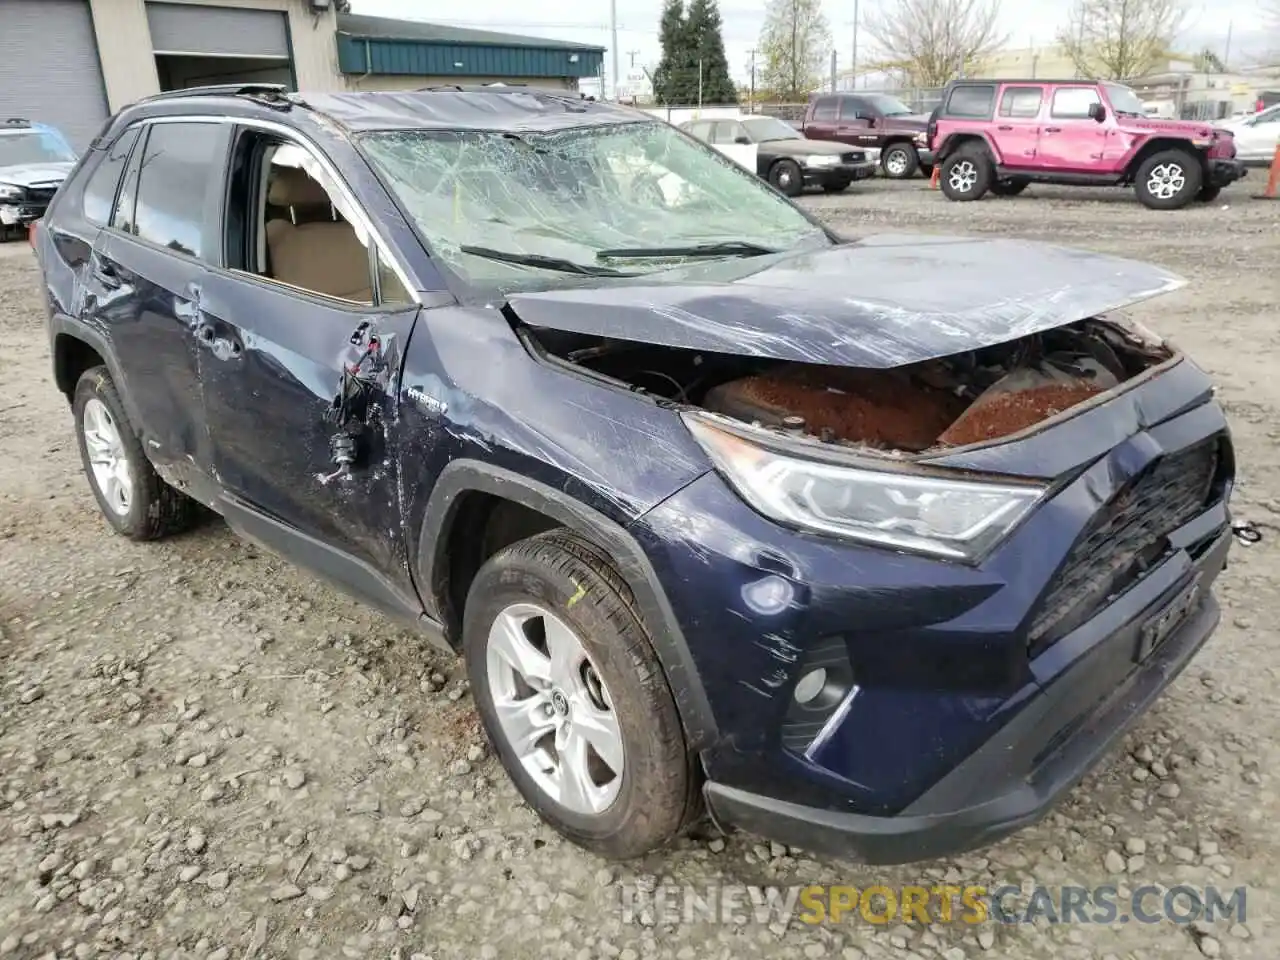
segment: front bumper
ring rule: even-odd
[[[987,743],[895,817],[870,816],[805,806],[711,782],[704,787],[707,804],[714,819],[804,849],[875,864],[907,863],[949,855],[989,844],[1044,817],[1100,760],[1183,669],[1212,633],[1221,616],[1216,601],[1209,595],[1181,627],[1130,672],[1118,689],[1110,684],[1114,660],[1134,656],[1145,620],[1140,616],[1112,634],[1028,706]],[[1224,565],[1230,541],[1228,529],[1204,555],[1194,574],[1212,580]],[[1097,703],[1092,711],[1079,716],[1081,703]]]
[[[1238,180],[1244,179],[1248,173],[1245,163],[1238,159],[1227,160],[1223,159],[1210,159],[1209,164],[1209,180],[1211,185],[1219,187],[1225,187]]]
[[[934,166],[936,159],[934,152],[927,148],[917,145],[917,154],[919,162],[921,166]]]
[[[803,171],[805,186],[847,185],[852,182],[873,177],[876,171],[876,162],[869,160],[856,163],[842,164],[831,167],[805,167]]]
[[[0,227],[15,226],[26,226],[44,216],[47,209],[47,204],[40,204],[23,201],[16,201],[12,202],[0,202]]]

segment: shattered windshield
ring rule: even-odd
[[[61,162],[74,162],[76,158],[70,148],[55,135],[41,131],[21,134],[9,134],[0,136],[0,167]]]
[[[743,124],[753,140],[758,142],[792,139],[802,139],[801,134],[794,128],[774,117],[759,117],[744,120]]]
[[[1126,86],[1111,83],[1103,84],[1112,107],[1116,113],[1137,116],[1142,116],[1145,112],[1142,102],[1133,90]]]
[[[823,231],[752,174],[663,123],[638,122],[543,133],[408,130],[365,134],[362,144],[437,257],[472,285],[506,291],[581,281],[583,274],[595,278],[656,273],[714,257],[748,256],[831,242]]]

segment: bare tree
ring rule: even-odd
[[[1168,54],[1172,44],[1185,22],[1187,11],[1185,0],[1076,0],[1066,27],[1060,34],[1060,42],[1082,76],[1101,79],[1125,80],[1149,74]]]
[[[802,99],[819,85],[824,62],[832,48],[830,29],[822,10],[821,0],[769,0],[758,46],[763,57],[762,86],[786,99]]]
[[[864,17],[864,29],[872,37],[882,56],[906,74],[908,82],[918,86],[937,87],[977,67],[1003,44],[1007,37],[998,30],[1000,0],[897,0],[882,4]]]

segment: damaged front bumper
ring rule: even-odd
[[[719,474],[706,474],[642,517],[634,526],[682,623],[698,625],[686,634],[722,738],[702,754],[708,806],[717,820],[809,849],[874,862],[910,862],[982,845],[1037,820],[1095,765],[1204,644],[1219,619],[1211,588],[1226,559],[1232,536],[1227,505],[1235,465],[1225,419],[1201,370],[1179,361],[1116,397],[1021,440],[944,455],[934,465],[1009,476],[1070,478],[987,558],[968,565],[788,531],[745,506]],[[1180,477],[1204,479],[1178,510],[1160,508],[1187,494]],[[820,694],[806,701],[798,691],[819,671]]]
[[[0,227],[27,226],[43,217],[47,209],[47,204],[39,204],[20,202],[0,203]]]
[[[1247,177],[1248,171],[1244,163],[1237,159],[1214,159],[1209,161],[1209,181],[1212,186],[1223,187]]]

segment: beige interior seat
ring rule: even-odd
[[[267,199],[271,205],[290,208],[292,218],[267,221],[265,228],[272,277],[284,283],[338,298],[365,303],[373,302],[367,249],[362,245],[350,224],[334,219],[330,199],[320,184],[296,167],[272,167]]]

